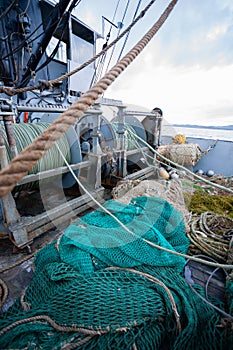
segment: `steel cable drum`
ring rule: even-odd
[[[128,164],[129,165],[137,164],[138,162],[142,157],[142,155],[140,151],[140,148],[145,146],[144,142],[137,140],[139,139],[135,136],[134,138],[134,134],[138,136],[143,140],[146,142],[147,138],[146,137],[146,132],[142,124],[137,118],[138,117],[130,116],[125,116],[125,121],[123,129],[124,129],[125,133],[125,143],[126,149],[127,151],[134,150],[138,149],[138,153],[135,153],[127,156]],[[117,132],[119,124],[119,121],[117,117],[116,117],[111,120],[112,126],[113,126],[116,133],[118,139],[119,136]]]
[[[80,145],[79,138],[75,130],[74,126],[70,126],[70,127],[65,133],[66,138],[68,142],[70,151],[70,156],[71,162],[70,160],[69,164],[77,164],[81,162],[82,162],[82,158],[81,149]],[[76,182],[76,180],[71,173],[70,171],[63,176],[62,183],[63,188],[69,188],[73,186]],[[60,113],[45,113],[40,117],[40,122],[47,123],[51,124],[53,121],[59,117]],[[77,177],[79,174],[79,169],[73,171]]]
[[[34,139],[40,135],[50,124],[48,123],[22,123],[20,124],[12,124],[13,131],[15,139],[17,152],[19,153],[32,143]],[[46,153],[28,173],[29,174],[36,174],[48,170],[54,169],[65,165],[64,161],[57,147],[55,145],[46,152]],[[59,148],[62,152],[66,159],[69,164],[71,160],[70,148],[67,140],[66,135],[63,135],[60,140],[56,142]],[[7,152],[7,158],[10,163],[11,157],[10,148],[8,143],[6,134],[3,128],[3,134]],[[17,189],[30,189],[38,187],[38,181],[34,182],[21,186]],[[50,181],[48,179],[42,181]]]
[[[98,139],[99,145],[102,151],[102,152],[113,151],[116,147],[116,135],[113,128],[111,124],[102,114],[98,116],[90,114],[88,114],[81,117],[75,128],[76,128],[78,135],[79,133],[81,147],[83,143],[89,142],[91,150],[93,146],[92,141],[93,135],[98,134]],[[99,117],[99,122],[98,120]]]

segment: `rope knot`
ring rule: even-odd
[[[8,95],[9,96],[14,96],[15,94],[14,90],[11,88],[7,88],[3,86],[0,86],[0,93],[4,93]]]
[[[48,90],[52,90],[53,86],[51,82],[44,80],[39,80],[40,87],[39,85],[40,92],[41,91]]]

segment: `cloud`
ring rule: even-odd
[[[158,36],[159,48],[167,58],[168,63],[179,66],[200,64],[203,66],[208,67],[220,64],[228,64],[232,63],[232,57],[233,51],[231,43],[233,38],[233,10],[232,6],[226,6],[227,1],[211,0],[195,0],[181,1],[178,4],[173,13],[166,23]],[[156,50],[156,42],[155,47]]]
[[[110,97],[120,99],[129,103],[137,103],[151,109],[156,106],[161,108],[169,122],[182,123],[187,122],[187,117],[190,124],[200,123],[216,125],[229,123],[233,118],[233,110],[232,91],[233,85],[231,77],[233,74],[233,64],[222,68],[218,67],[214,67],[208,70],[195,66],[191,68],[176,68],[167,65],[156,67],[145,66],[143,70],[139,70],[141,63],[139,61],[133,66],[128,68],[127,72],[122,74],[107,92],[106,97]]]
[[[197,65],[208,68],[218,65],[232,64],[233,48],[231,44],[233,40],[233,7],[230,0],[221,1],[217,0],[180,0],[167,20],[152,40],[150,47],[151,54],[154,65],[166,64],[181,67]],[[145,16],[131,31],[124,52],[125,54],[139,40],[158,18],[169,2],[164,3],[159,2],[151,8]],[[123,39],[118,45],[115,51],[119,52],[123,44]],[[113,34],[117,34],[113,30]],[[115,59],[119,56],[115,55]]]
[[[233,116],[232,88],[233,64],[233,0],[179,0],[174,10],[165,23],[142,53],[136,59],[121,75],[106,92],[105,97],[120,99],[124,102],[141,105],[151,109],[157,106],[164,110],[164,114],[169,121],[179,123],[190,122],[216,125],[223,124],[232,124]],[[170,1],[161,1],[156,2],[150,10],[136,26],[132,29],[124,51],[125,54],[139,40],[158,18]],[[101,23],[102,14],[112,20],[114,4],[99,0],[98,7],[93,8],[91,0],[87,0],[83,3],[85,16],[81,19],[96,29],[97,22]],[[123,39],[114,50],[117,58],[124,41]],[[129,23],[133,13],[128,13],[125,23]],[[141,4],[141,10],[149,2],[145,0]],[[110,42],[117,34],[114,28]],[[116,23],[121,18],[119,14],[115,21]],[[106,24],[105,36],[109,30]],[[110,67],[114,64],[112,59]]]

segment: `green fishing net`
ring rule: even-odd
[[[100,209],[86,215],[68,227],[61,239],[43,248],[35,257],[35,274],[24,295],[5,313],[0,316],[0,349],[100,349],[138,350],[175,349],[232,349],[233,339],[232,332],[221,326],[221,315],[199,297],[184,279],[183,274],[185,263],[184,258],[153,247],[150,243],[181,253],[186,253],[189,247],[189,240],[185,233],[185,227],[181,214],[166,201],[160,198],[150,197],[133,198],[129,206],[112,200],[105,203],[105,208],[121,221],[125,225],[126,229],[104,211]],[[201,287],[192,285],[198,293],[203,294]]]

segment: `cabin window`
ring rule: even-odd
[[[90,43],[75,35],[72,35],[71,46],[71,50],[72,60],[76,61],[77,63],[82,64],[86,62],[88,60],[93,57],[94,53],[94,48],[93,44]],[[88,67],[92,67],[93,66],[93,62],[92,64]]]
[[[60,41],[58,50],[57,51],[53,59],[60,61],[64,63],[67,63],[67,46],[65,42],[61,41]],[[53,37],[52,37],[47,48],[46,47],[46,52],[49,57],[50,57],[53,52],[53,51],[57,45],[59,40],[57,38]]]

